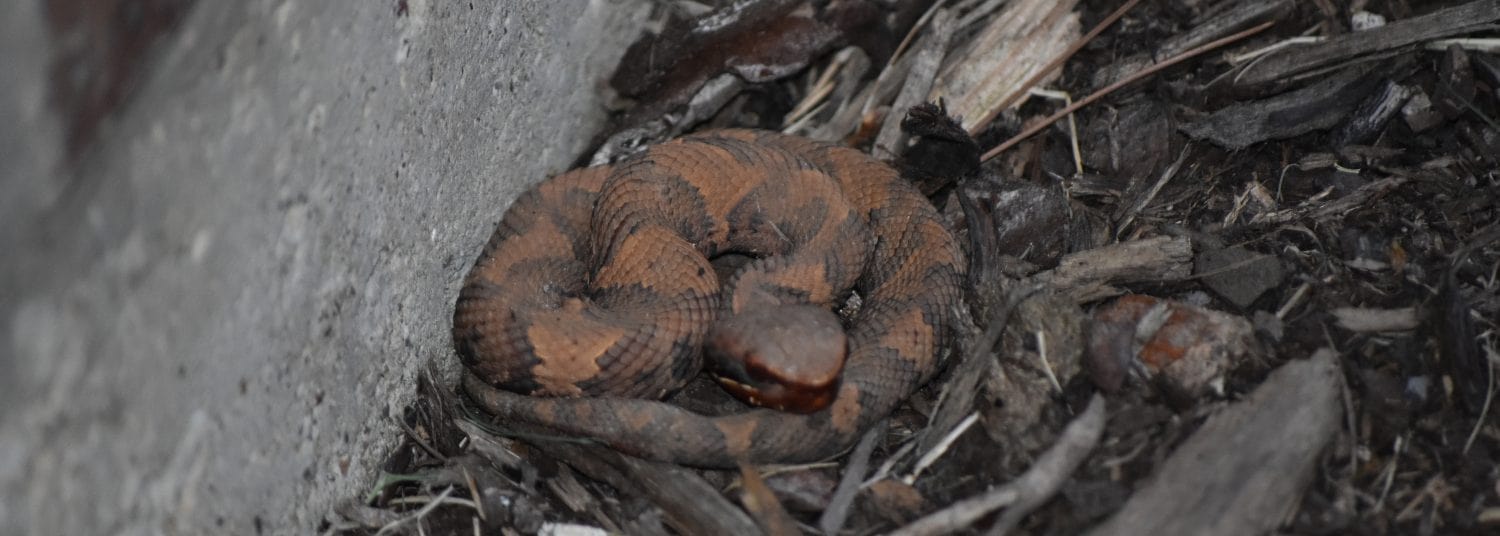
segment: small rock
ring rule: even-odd
[[[1195,273],[1201,276],[1204,284],[1217,294],[1239,307],[1247,308],[1266,291],[1280,284],[1284,276],[1284,270],[1279,260],[1275,256],[1253,252],[1242,247],[1231,247],[1205,251],[1199,254],[1195,263]]]
[[[1442,124],[1444,120],[1442,114],[1437,111],[1429,97],[1420,87],[1413,88],[1414,94],[1408,99],[1401,112],[1409,128],[1414,132],[1422,132]]]

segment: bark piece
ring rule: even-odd
[[[1417,17],[1394,22],[1378,28],[1345,34],[1311,46],[1286,49],[1251,65],[1237,78],[1236,85],[1243,88],[1258,87],[1361,58],[1379,57],[1381,53],[1429,40],[1481,30],[1500,18],[1500,0],[1479,0]]]
[[[1189,275],[1192,250],[1190,239],[1180,237],[1160,236],[1101,247],[1064,256],[1057,268],[1037,275],[1036,279],[1047,283],[1080,303],[1120,294],[1120,290],[1112,285],[1126,283],[1173,281],[1185,278]]]
[[[966,218],[970,233],[993,234],[993,244],[986,254],[1011,256],[1043,266],[1054,266],[1066,251],[1071,223],[1068,201],[1060,188],[1040,186],[1032,182],[1002,179],[968,181],[960,187],[959,195],[967,197],[976,210],[973,218]],[[973,229],[981,225],[990,226],[994,231]]]
[[[1347,69],[1340,73],[1303,88],[1258,101],[1234,104],[1219,110],[1204,118],[1182,124],[1181,130],[1194,138],[1205,139],[1230,150],[1238,150],[1268,139],[1283,139],[1318,130],[1330,128],[1340,123],[1374,86],[1376,78],[1364,69]]]
[[[1010,3],[964,48],[957,51],[945,65],[932,92],[931,99],[944,99],[954,114],[963,118],[964,127],[971,131],[1000,112],[995,108],[1021,84],[1063,52],[1080,34],[1079,16],[1074,10],[1078,0],[1028,0]],[[1043,85],[1058,75],[1054,74],[1043,80]],[[1011,105],[1019,107],[1023,99]]]
[[[1309,359],[1290,362],[1276,371],[1244,401],[1234,404],[1211,418],[1165,461],[1149,483],[1139,490],[1114,517],[1088,533],[1093,536],[1124,534],[1181,535],[1255,535],[1271,533],[1296,508],[1305,487],[1314,474],[1322,450],[1338,432],[1342,409],[1340,402],[1342,378],[1334,350],[1322,348]]]
[[[1370,95],[1354,112],[1335,134],[1333,144],[1335,148],[1369,143],[1377,137],[1387,124],[1406,103],[1412,94],[1412,88],[1387,80],[1381,90]]]

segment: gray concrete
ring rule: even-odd
[[[158,51],[132,101],[102,128],[97,149],[75,167],[61,164],[59,122],[45,107],[46,44],[38,1],[7,2],[0,26],[0,193],[0,494],[0,534],[310,533],[337,502],[367,489],[382,456],[399,436],[394,424],[423,366],[434,363],[451,379],[455,369],[447,330],[459,280],[504,208],[523,186],[564,168],[602,118],[599,87],[640,21],[641,3],[616,1],[468,2],[408,0],[409,15],[397,17],[394,2],[300,2],[253,0],[201,3]]]

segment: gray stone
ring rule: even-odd
[[[0,514],[0,534],[312,533],[337,501],[368,489],[383,454],[400,435],[393,422],[412,395],[417,373],[432,364],[446,381],[457,376],[448,333],[457,285],[506,206],[527,185],[568,167],[603,118],[600,91],[612,65],[642,23],[641,2],[590,1],[469,3],[408,0],[401,16],[393,2],[200,2],[157,50],[130,101],[100,129],[97,145],[75,164],[63,164],[60,121],[46,106],[48,39],[40,2],[9,2],[0,21],[0,225]]]
[[[1227,248],[1206,250],[1200,253],[1196,259],[1195,273],[1201,276],[1205,285],[1222,297],[1241,308],[1247,308],[1266,291],[1279,285],[1285,276],[1285,271],[1276,256],[1254,252],[1237,246]]]

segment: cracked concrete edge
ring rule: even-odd
[[[258,0],[200,3],[160,49],[133,100],[101,129],[99,146],[72,171],[60,169],[57,121],[39,110],[45,97],[45,39],[38,6],[15,8],[0,54],[25,75],[1,86],[0,186],[16,194],[0,209],[0,249],[17,252],[0,273],[0,396],[0,533],[306,533],[331,517],[332,506],[365,490],[398,433],[393,421],[411,397],[417,374],[431,364],[447,381],[456,376],[448,330],[459,281],[505,207],[527,185],[566,168],[601,121],[600,88],[650,7],[639,1],[578,0],[490,5],[410,0],[403,15],[390,3],[308,3]]]

